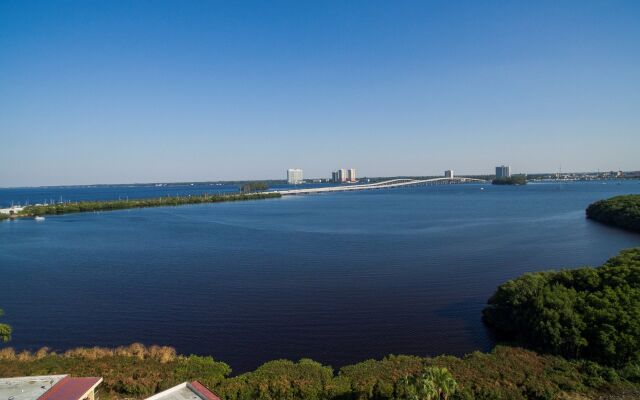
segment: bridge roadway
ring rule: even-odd
[[[409,179],[396,179],[368,184],[361,184],[334,186],[328,187],[295,189],[274,191],[283,195],[293,195],[314,194],[332,192],[342,192],[360,190],[368,190],[414,186],[420,185],[441,184],[478,183],[487,183],[487,181],[473,178],[463,178],[461,177],[447,178],[442,177],[423,180]]]

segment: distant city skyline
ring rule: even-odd
[[[0,2],[0,187],[89,184],[281,179],[288,167],[299,166],[308,178],[325,178],[338,166],[356,166],[359,176],[438,176],[450,168],[458,175],[494,174],[495,165],[510,165],[513,173],[537,173],[639,170],[640,126],[640,3],[636,1],[496,2],[298,2],[294,1],[225,3],[205,2],[34,2]]]

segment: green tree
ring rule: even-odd
[[[11,338],[12,329],[10,325],[4,324],[0,324],[0,340],[3,342],[8,342]],[[0,309],[0,316],[4,315],[4,313],[2,309]]]
[[[606,224],[633,231],[640,232],[640,194],[624,195],[598,201],[589,205],[586,211],[587,218]]]
[[[175,375],[179,381],[197,380],[208,387],[214,387],[225,379],[231,372],[231,368],[225,363],[215,361],[211,356],[205,356],[189,355],[191,356],[180,359],[175,370]]]
[[[499,185],[526,185],[527,183],[527,179],[525,175],[512,175],[514,176],[496,178],[492,180],[492,184]]]
[[[488,326],[505,339],[513,340],[537,349],[573,358],[585,358],[607,365],[621,367],[627,363],[640,361],[640,248],[623,251],[599,268],[583,268],[553,272],[543,272],[526,275],[501,285],[490,299],[483,313],[484,319]]]
[[[407,377],[403,380],[406,386],[405,392],[407,400],[447,400],[457,389],[457,383],[447,368],[439,367],[425,367],[421,373],[415,376]]]
[[[269,187],[267,183],[265,182],[250,182],[243,184],[240,188],[240,192],[243,193],[249,193],[262,191],[266,191]]]

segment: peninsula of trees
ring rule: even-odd
[[[527,184],[527,180],[525,175],[512,175],[514,176],[496,178],[492,180],[492,184],[499,185],[523,185]]]
[[[624,195],[598,201],[589,205],[586,211],[586,217],[598,222],[636,232],[640,232],[640,194],[632,194],[630,195]]]
[[[598,268],[587,267],[567,270],[531,273],[501,285],[490,299],[483,313],[484,322],[503,338],[542,351],[574,359],[586,359],[617,368],[631,367],[640,370],[640,247],[623,251]]]
[[[137,208],[141,208],[171,206],[238,201],[277,198],[281,197],[280,193],[272,192],[259,192],[255,193],[225,194],[217,194],[213,195],[209,194],[167,197],[103,201],[87,201],[28,206],[14,217],[30,217],[48,215],[54,215],[83,212],[108,211]]]

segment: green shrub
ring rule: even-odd
[[[175,379],[179,381],[191,381],[196,380],[208,387],[214,387],[224,380],[231,372],[231,368],[226,364],[221,362],[217,362],[211,357],[204,357],[193,355],[178,360],[175,370]]]
[[[640,360],[640,249],[624,250],[599,268],[585,268],[555,272],[530,273],[501,285],[490,299],[483,313],[484,321],[503,338],[514,340],[537,349],[573,358],[586,358],[603,364],[620,367],[627,363]]]
[[[606,224],[637,232],[640,232],[640,194],[618,196],[608,199],[598,201],[588,206],[586,213],[587,217],[596,221]]]

